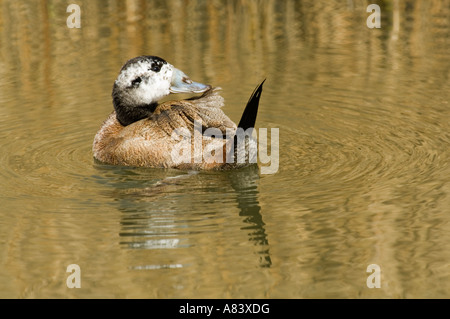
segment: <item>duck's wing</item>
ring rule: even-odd
[[[169,136],[176,128],[185,128],[192,132],[194,125],[201,125],[202,133],[209,128],[216,128],[220,130],[224,136],[228,130],[236,131],[236,126],[222,110],[224,103],[224,99],[218,92],[221,88],[211,88],[202,95],[198,97],[180,101],[168,101],[158,106],[154,113],[153,119],[157,122],[158,126],[164,130]]]

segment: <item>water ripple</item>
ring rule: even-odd
[[[55,127],[50,127],[42,130],[38,133],[30,134],[22,122],[18,121],[13,129],[15,133],[14,137],[3,138],[0,146],[4,151],[0,159],[0,164],[3,168],[2,174],[11,181],[9,188],[2,188],[2,195],[13,198],[27,196],[52,196],[65,194],[69,196],[72,191],[83,188],[76,183],[77,179],[82,178],[92,165],[90,145],[89,141],[92,137],[75,126]]]
[[[313,184],[325,186],[324,191],[329,191],[333,188],[349,192],[358,187],[382,187],[387,184],[395,184],[399,186],[413,182],[423,182],[433,179],[443,180],[449,154],[450,141],[446,132],[445,111],[435,107],[424,110],[414,105],[394,105],[376,97],[367,103],[361,100],[362,91],[350,90],[339,90],[338,94],[331,93],[317,102],[317,109],[306,117],[298,120],[299,124],[295,127],[284,127],[275,123],[266,124],[272,127],[280,127],[280,172],[291,172],[276,177],[279,187],[292,188],[293,186],[289,181],[294,175],[298,182],[298,188],[304,188]],[[321,116],[322,112],[327,114],[326,118]]]

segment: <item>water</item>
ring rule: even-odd
[[[0,1],[0,288],[1,298],[448,298],[450,294],[450,166],[449,56],[450,42],[449,1],[384,1],[380,30],[366,27],[366,1],[240,1],[78,1],[81,7],[81,29],[67,29],[67,3]],[[225,172],[196,172],[104,166],[93,161],[91,148],[94,135],[112,109],[110,96],[113,82],[125,60],[141,54],[160,55],[195,80],[223,87],[226,105],[224,110],[236,123],[254,87],[266,77],[256,128],[279,128],[279,171],[265,176],[255,167]],[[70,263],[81,267],[81,289],[69,289],[66,283]],[[366,282],[370,263],[381,267],[381,288],[368,289]]]

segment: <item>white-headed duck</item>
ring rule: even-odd
[[[114,110],[105,121],[94,138],[93,149],[94,158],[103,163],[115,165],[191,169],[221,169],[238,167],[255,162],[256,151],[242,160],[242,156],[237,153],[237,127],[247,130],[254,127],[263,83],[256,88],[248,102],[238,126],[236,126],[222,110],[225,100],[218,94],[219,88],[191,81],[188,76],[161,58],[154,56],[139,56],[126,62],[115,81],[112,94]],[[188,99],[158,103],[158,101],[171,93],[203,93],[202,95]],[[247,136],[245,146],[256,150],[256,142]]]

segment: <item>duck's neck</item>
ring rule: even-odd
[[[113,103],[116,114],[117,119],[121,125],[126,126],[131,124],[142,119],[150,117],[157,107],[158,103],[154,103],[141,105],[131,105],[125,101],[122,100],[113,94]]]
[[[128,107],[126,106],[114,103],[114,107],[116,112],[117,119],[121,125],[126,126],[131,124],[142,119],[150,117],[154,111],[158,104],[154,103],[149,105],[144,105]]]

